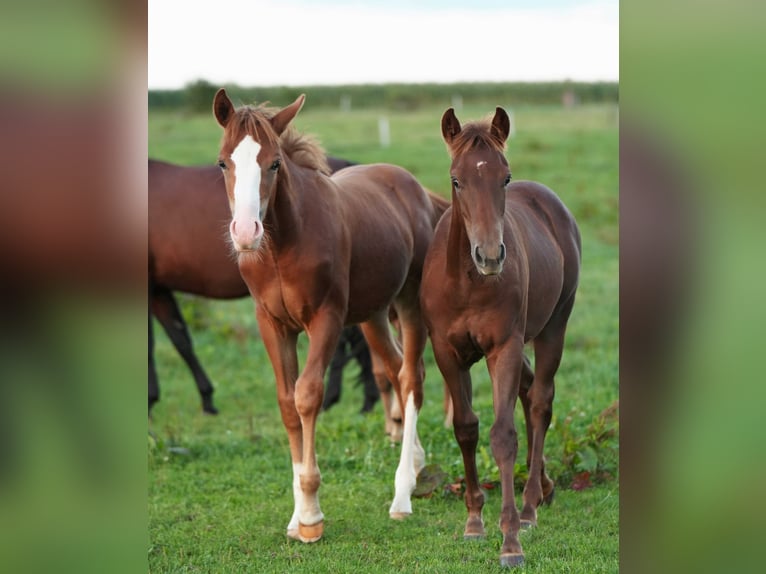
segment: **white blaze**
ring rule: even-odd
[[[234,219],[237,223],[262,219],[260,200],[260,189],[261,171],[257,159],[261,146],[250,135],[246,135],[232,152],[231,159],[234,164],[236,177],[234,188],[234,198],[235,206]]]

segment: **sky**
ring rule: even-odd
[[[236,84],[243,86],[294,86],[381,83],[425,83],[533,81],[617,81],[619,77],[619,0],[218,0],[214,1],[148,0],[148,88],[153,89],[174,89],[202,78],[217,85]]]

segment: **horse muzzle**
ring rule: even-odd
[[[489,252],[479,245],[474,246],[473,257],[475,265],[480,274],[487,276],[498,275],[502,272],[504,262],[506,255],[506,249],[504,243],[501,242],[496,248]]]
[[[243,218],[241,219],[232,219],[229,230],[234,247],[238,252],[243,251],[256,251],[260,245],[263,234],[263,225],[259,220]]]

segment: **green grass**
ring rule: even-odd
[[[215,385],[219,417],[202,416],[192,378],[157,324],[156,358],[162,394],[150,424],[154,436],[149,445],[149,564],[151,572],[469,572],[498,570],[500,490],[489,489],[484,512],[488,538],[480,543],[461,540],[466,513],[462,499],[439,489],[429,498],[413,500],[414,514],[402,523],[387,518],[398,454],[384,434],[381,407],[366,417],[358,414],[363,397],[354,385],[355,367],[346,370],[342,402],[320,418],[317,433],[318,460],[323,479],[319,497],[326,517],[324,539],[312,546],[286,540],[285,528],[292,512],[291,472],[287,439],[279,415],[271,368],[259,338],[251,300],[220,302],[181,297],[200,359]],[[557,107],[520,107],[513,110],[517,134],[508,143],[508,155],[515,179],[536,179],[552,187],[571,208],[581,226],[584,247],[582,277],[557,383],[553,423],[546,442],[547,466],[558,487],[553,505],[540,509],[539,527],[521,535],[527,560],[523,572],[616,572],[618,568],[618,499],[617,436],[601,433],[593,421],[618,398],[618,158],[616,110],[609,106],[585,106],[568,110]],[[415,111],[301,112],[295,126],[318,136],[330,154],[361,162],[385,161],[408,167],[428,188],[447,194],[449,161],[439,130],[442,107]],[[150,156],[186,164],[213,163],[218,150],[220,130],[213,117],[165,113],[150,115]],[[460,453],[451,431],[442,427],[442,382],[428,347],[426,355],[425,403],[418,423],[428,463],[438,464],[453,482],[463,475]],[[489,484],[498,479],[488,440],[493,415],[491,388],[484,361],[472,368],[475,408],[480,419],[479,472]],[[378,145],[377,123],[382,114],[390,119],[392,145],[386,149]],[[588,471],[594,486],[578,491],[570,489],[573,479]],[[457,113],[462,122],[481,117],[493,110],[467,108]],[[520,432],[520,462],[525,459],[526,443],[519,408],[516,421]]]

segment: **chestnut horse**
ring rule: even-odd
[[[395,477],[395,495],[389,511],[392,518],[402,518],[412,513],[411,494],[425,457],[416,432],[418,413],[422,403],[422,356],[427,336],[421,315],[418,294],[424,258],[441,211],[412,175],[400,167],[383,164],[352,166],[329,177],[322,149],[308,137],[288,126],[304,104],[304,94],[287,107],[276,111],[254,106],[235,107],[222,88],[214,97],[214,115],[224,130],[219,156],[232,215],[229,231],[238,255],[239,269],[253,296],[261,334],[275,372],[279,407],[288,435],[293,466],[294,512],[287,527],[287,536],[309,543],[322,538],[324,517],[318,499],[320,477],[315,448],[315,427],[323,396],[323,378],[344,324],[360,323],[375,361],[381,362],[396,392],[404,423],[400,460]],[[401,324],[403,347],[401,352],[389,329],[389,306],[394,305]],[[305,329],[310,344],[302,373],[298,374],[297,335]]]
[[[203,411],[210,414],[217,414],[212,398],[214,387],[195,354],[190,333],[173,293],[179,291],[215,299],[232,299],[245,297],[249,292],[239,272],[235,257],[231,254],[226,229],[230,216],[223,177],[218,166],[184,166],[148,159],[148,244],[149,312],[148,403],[150,411],[159,398],[159,385],[154,358],[154,338],[151,314],[157,318],[192,373],[201,398]],[[364,378],[365,406],[371,408],[378,391],[374,381]],[[339,158],[327,157],[330,170],[335,171],[354,164]],[[365,347],[355,356],[366,369]],[[345,348],[339,347],[338,352],[346,361]]]
[[[503,537],[500,561],[504,567],[523,563],[523,552],[518,537],[519,527],[537,524],[537,506],[552,499],[555,485],[544,470],[543,445],[552,414],[554,378],[562,356],[566,326],[575,300],[581,256],[581,240],[575,220],[557,196],[548,187],[529,181],[510,182],[512,176],[503,153],[511,124],[505,111],[498,107],[491,122],[474,122],[462,127],[450,107],[443,116],[441,128],[451,156],[452,206],[440,220],[424,266],[421,294],[422,311],[432,342],[435,358],[450,392],[454,407],[454,433],[463,455],[466,482],[465,501],[468,513],[464,536],[467,540],[485,536],[482,514],[484,496],[479,486],[475,456],[478,439],[478,419],[471,406],[472,389],[469,367],[485,356],[492,384],[495,421],[491,429],[491,447],[501,475],[502,501],[500,524]],[[520,518],[515,504],[513,475],[517,449],[517,435],[514,425],[514,406],[520,396],[526,418],[528,479],[523,494],[523,507]],[[532,342],[535,354],[534,374],[523,351],[526,342]]]

